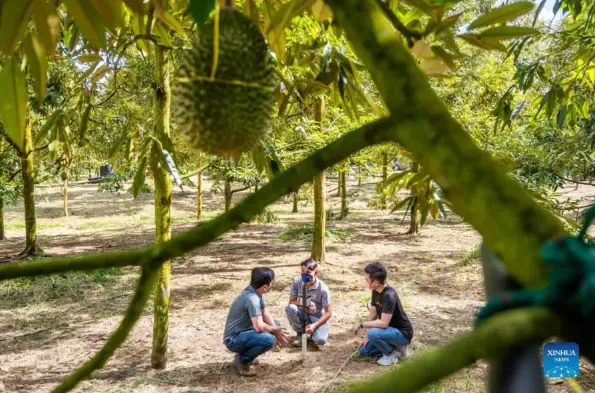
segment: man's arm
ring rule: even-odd
[[[274,320],[270,314],[267,307],[266,309],[266,307],[262,309],[263,317],[264,318],[262,318],[265,323],[271,326],[276,326]]]
[[[263,315],[259,315],[251,318],[253,325],[255,330],[260,333],[265,332],[273,332],[279,328],[274,324],[274,322],[271,324],[268,323],[263,320]]]
[[[325,307],[324,308],[325,312],[319,320],[314,323],[310,324],[307,328],[307,333],[310,334],[320,326],[327,322],[332,316],[332,312],[330,304],[329,306]]]

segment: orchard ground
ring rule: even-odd
[[[366,316],[369,296],[361,271],[368,262],[383,262],[389,270],[389,283],[396,288],[415,329],[411,357],[447,342],[471,330],[473,315],[484,302],[482,274],[478,256],[479,234],[452,213],[445,220],[429,221],[417,236],[404,235],[410,223],[401,214],[370,207],[368,201],[374,197],[373,184],[360,187],[351,179],[348,184],[350,214],[344,220],[328,220],[327,262],[321,266],[320,277],[331,289],[333,312],[329,344],[318,352],[310,348],[306,367],[302,367],[300,349],[287,348],[260,356],[259,378],[241,378],[231,366],[232,355],[223,345],[221,339],[229,303],[248,284],[251,267],[264,265],[274,269],[278,278],[266,301],[273,316],[289,327],[284,314],[291,279],[299,273],[298,264],[309,255],[313,206],[300,204],[298,213],[291,213],[292,203],[288,197],[270,207],[280,220],[275,224],[247,223],[200,249],[172,262],[171,303],[168,368],[158,371],[150,369],[152,330],[152,299],[125,343],[102,369],[77,386],[75,392],[114,393],[214,392],[320,392],[332,381],[340,367],[356,349],[361,337],[350,334],[350,325]],[[138,268],[125,268],[0,282],[0,384],[7,393],[50,392],[69,372],[93,355],[116,328],[135,288]],[[115,194],[97,192],[97,185],[77,183],[70,186],[69,199],[70,217],[64,217],[59,185],[36,187],[38,238],[46,256],[63,256],[145,246],[154,242],[153,195],[143,193],[136,201],[128,191]],[[428,388],[424,392],[485,392],[486,363],[480,362]],[[174,235],[196,225],[196,191],[174,189],[172,214]],[[22,206],[8,207],[5,219],[7,239],[0,242],[0,258],[15,254],[24,247],[24,226]],[[340,392],[354,379],[371,376],[387,370],[370,360],[355,359],[346,364],[328,391]],[[204,195],[204,219],[211,219],[222,212],[223,194],[213,192],[207,180]],[[560,198],[580,199],[584,203],[592,200],[592,186],[568,187],[560,192]],[[586,392],[595,389],[595,376],[591,364],[581,362],[581,374],[578,381]],[[338,213],[341,200],[335,196],[336,179],[328,179],[328,203]],[[548,381],[548,392],[572,392],[570,386],[559,379]],[[246,194],[234,194],[234,203]]]

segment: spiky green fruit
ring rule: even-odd
[[[185,55],[181,66],[177,73],[178,82],[174,89],[174,118],[178,125],[181,133],[190,146],[221,157],[237,157],[240,153],[251,151],[267,132],[274,109],[276,97],[275,92],[276,79],[269,48],[259,28],[248,18],[236,9],[221,9],[219,19],[219,45],[215,76],[211,78],[213,68],[215,50],[214,46],[215,24],[213,18],[207,23],[192,48]]]

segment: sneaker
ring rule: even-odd
[[[248,364],[244,364],[240,362],[238,353],[235,355],[233,363],[236,369],[241,376],[249,377],[256,376],[256,372],[255,371],[250,369],[250,365]]]
[[[383,355],[377,362],[377,364],[384,366],[389,366],[393,364],[394,363],[398,362],[397,352],[393,351],[390,356]]]
[[[295,347],[301,347],[302,345],[302,334],[298,334],[294,340],[293,339],[292,345]]]
[[[253,360],[247,364],[251,365],[249,366],[254,366],[259,365],[259,359],[255,359]]]
[[[398,359],[407,359],[408,357],[408,346],[406,345],[397,344],[396,346],[399,353],[398,357],[400,358]]]

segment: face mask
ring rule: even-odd
[[[303,283],[308,283],[312,281],[313,281],[314,278],[313,275],[312,275],[308,273],[302,273],[301,276]]]

